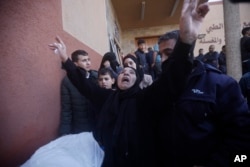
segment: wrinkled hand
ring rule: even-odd
[[[203,21],[203,20],[209,11],[209,7],[207,2],[201,3],[203,4],[198,5],[199,0],[184,0],[181,16],[180,21],[180,37],[183,43],[192,44],[197,38],[201,25],[201,24]]]
[[[50,49],[54,51],[56,55],[57,54],[58,54],[62,61],[62,62],[66,62],[66,61],[68,58],[66,51],[66,47],[64,43],[60,37],[59,36],[55,36],[57,37],[55,38],[57,42],[53,43],[48,45]]]

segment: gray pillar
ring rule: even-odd
[[[231,76],[238,81],[242,75],[241,58],[240,53],[241,55],[240,48],[241,28],[240,21],[239,4],[237,3],[232,3],[228,0],[223,0],[224,15],[225,33],[226,54],[227,58],[227,74]]]

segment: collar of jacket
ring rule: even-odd
[[[191,74],[190,77],[201,75],[208,71],[213,71],[218,73],[222,73],[220,70],[214,67],[213,66],[206,63],[204,63],[199,60],[194,60],[193,66],[194,66]]]

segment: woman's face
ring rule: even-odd
[[[124,61],[124,66],[132,67],[132,68],[136,69],[136,63],[132,60],[134,59],[128,58],[127,57]]]
[[[118,76],[117,80],[117,84],[119,89],[124,90],[131,88],[135,83],[137,78],[136,76],[136,72],[131,68],[129,67],[125,67],[120,73]]]

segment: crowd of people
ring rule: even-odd
[[[208,49],[208,52],[204,54],[204,50],[205,49],[201,48],[197,51],[199,52],[198,55],[193,59],[201,61],[205,63],[213,66],[220,70],[223,74],[227,74],[226,57],[226,45],[223,45],[220,52],[217,52],[215,49],[215,45],[210,45]]]
[[[250,154],[250,114],[247,103],[242,94],[240,85],[232,78],[226,74],[226,66],[225,45],[220,53],[216,52],[214,44],[209,47],[209,52],[203,55],[203,49],[199,49],[199,55],[194,60],[193,51],[202,21],[209,11],[209,7],[207,2],[199,4],[197,0],[185,0],[183,6],[178,30],[168,32],[159,38],[157,45],[145,52],[145,42],[142,38],[138,40],[138,49],[133,53],[124,55],[121,66],[116,59],[116,55],[112,52],[105,53],[97,71],[92,69],[90,55],[83,50],[77,50],[68,57],[66,46],[62,39],[57,35],[56,42],[49,45],[51,50],[56,50],[61,61],[63,69],[67,72],[67,76],[63,79],[61,88],[62,102],[61,120],[59,130],[59,137],[88,132],[92,132],[95,140],[105,154],[99,157],[102,167],[155,167],[164,166],[176,167],[185,166],[189,167],[200,166],[230,166],[237,154]],[[88,154],[85,150],[78,154]]]

